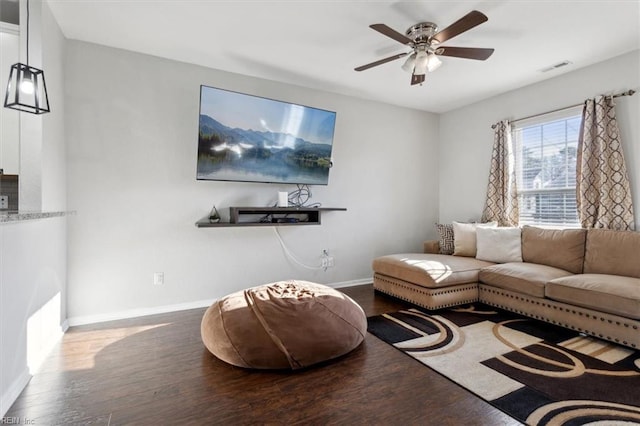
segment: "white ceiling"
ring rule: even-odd
[[[443,112],[546,79],[640,48],[640,0],[577,1],[573,0],[426,1],[252,0],[219,1],[210,0],[48,0],[54,15],[66,37],[163,57],[232,72],[433,112]],[[402,59],[361,72],[355,72],[353,68],[397,53],[406,52],[408,48],[370,29],[369,24],[384,23],[401,33],[416,22],[431,21],[444,28],[472,10],[479,10],[488,16],[488,21],[443,44],[447,46],[492,47],[496,52],[486,61],[479,61],[442,57],[443,65],[428,76],[424,86],[409,86],[410,75],[401,70]],[[545,73],[541,69],[566,60],[573,62],[569,66]]]

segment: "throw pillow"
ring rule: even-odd
[[[450,255],[454,253],[454,237],[453,228],[452,224],[442,224],[437,223],[435,224],[439,237],[439,254],[445,254]]]
[[[516,227],[512,228],[505,227],[499,228],[483,228],[479,227],[476,231],[477,243],[477,259],[499,263],[518,262],[522,262],[521,229]]]
[[[476,228],[481,227],[496,227],[498,222],[478,223],[464,223],[452,221],[454,236],[454,251],[453,255],[459,256],[474,257],[476,256]]]

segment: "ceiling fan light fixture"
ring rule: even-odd
[[[428,55],[427,68],[429,72],[432,72],[439,68],[442,64],[442,61],[437,57],[438,56],[432,53]]]
[[[433,22],[421,22],[412,26],[403,34],[381,23],[369,25],[372,29],[393,40],[411,48],[412,50],[382,59],[354,68],[355,71],[362,71],[401,58],[406,58],[401,68],[405,71],[411,73],[411,85],[421,84],[425,81],[426,73],[436,71],[442,64],[439,56],[453,57],[485,61],[495,52],[493,48],[458,47],[446,46],[441,46],[441,44],[487,21],[487,16],[477,10],[473,10],[442,30]]]
[[[401,67],[405,72],[412,73],[414,69],[416,57],[416,53],[415,52],[410,55],[409,55],[407,59]]]
[[[422,75],[426,74],[427,70],[428,62],[428,56],[427,52],[421,50],[417,52],[415,62],[414,74],[417,75]]]

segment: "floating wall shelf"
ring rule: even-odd
[[[321,225],[321,212],[338,211],[346,211],[346,208],[310,207],[230,207],[230,222],[211,222],[207,216],[195,223],[197,227],[235,227],[258,226],[289,226],[312,225]]]

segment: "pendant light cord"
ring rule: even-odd
[[[26,64],[28,67],[29,63],[29,23],[30,19],[29,14],[29,0],[27,0],[27,4],[26,19],[27,19],[26,26]]]

